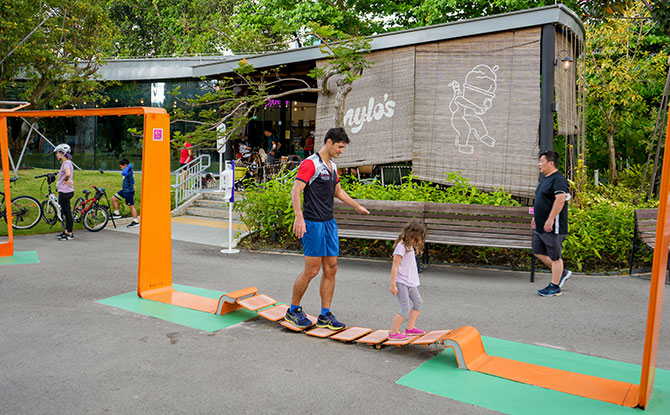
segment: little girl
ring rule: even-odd
[[[408,335],[421,335],[426,333],[414,326],[422,308],[422,299],[418,290],[420,283],[415,256],[423,251],[426,234],[425,224],[416,219],[412,219],[405,227],[395,242],[393,257],[393,264],[391,272],[391,293],[396,296],[401,308],[394,318],[388,337],[391,340],[406,340]],[[410,317],[404,334],[399,332],[399,328],[408,312]],[[411,312],[408,305],[411,299],[412,305]]]

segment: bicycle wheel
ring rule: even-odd
[[[84,199],[80,197],[80,198],[76,199],[72,213],[73,213],[73,221],[77,223],[81,221],[82,217],[82,213],[84,209],[85,205],[84,204]]]
[[[83,223],[84,227],[88,230],[92,232],[97,232],[103,229],[107,224],[109,220],[109,214],[106,208],[100,206],[96,206],[84,213]]]
[[[42,209],[39,202],[35,198],[28,196],[19,196],[12,199],[11,207],[12,219],[12,226],[16,229],[29,229],[35,226],[40,220],[42,213]]]
[[[57,208],[48,200],[46,200],[41,203],[42,213],[42,217],[47,224],[51,225],[55,224],[58,219],[57,212]]]

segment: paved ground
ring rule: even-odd
[[[398,385],[394,382],[439,352],[437,348],[374,349],[291,333],[261,318],[210,333],[103,305],[97,300],[136,290],[138,237],[135,233],[106,231],[98,233],[78,232],[74,241],[60,242],[49,234],[16,238],[16,251],[37,250],[40,264],[1,266],[0,271],[0,414],[72,414],[95,413],[140,414],[193,413],[319,413],[425,414],[429,413],[480,414],[493,412]],[[574,276],[568,283],[562,297],[540,298],[534,291],[546,285],[547,274],[540,274],[535,284],[530,284],[526,273],[432,266],[421,275],[425,307],[418,323],[425,329],[454,328],[464,325],[476,326],[483,335],[641,364],[649,282],[638,278]],[[174,283],[228,292],[252,285],[280,301],[288,302],[293,281],[302,268],[302,257],[296,255],[242,252],[234,255],[219,254],[220,246],[174,240],[172,253]],[[345,323],[388,329],[396,309],[395,299],[388,292],[390,262],[341,259],[333,311]],[[659,348],[658,366],[670,370],[670,331],[665,323]],[[318,286],[311,286],[303,304],[309,313],[319,312]],[[666,311],[670,306],[670,293],[665,300]]]

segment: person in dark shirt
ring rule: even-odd
[[[558,171],[557,167],[559,156],[555,151],[547,151],[541,154],[538,164],[540,172],[543,176],[536,190],[533,212],[534,216],[531,225],[533,229],[532,244],[532,253],[552,270],[552,278],[550,284],[543,289],[537,291],[540,296],[559,296],[566,280],[571,277],[572,272],[565,270],[562,258],[562,244],[568,232],[568,222],[567,218],[568,208],[567,202],[570,198],[569,186],[565,177]]]
[[[270,129],[265,129],[264,133],[268,140],[267,147],[267,164],[273,164],[279,160],[280,158],[279,150],[281,146],[280,142]]]
[[[346,325],[336,320],[330,310],[334,290],[339,250],[339,241],[336,223],[334,217],[334,197],[336,197],[362,214],[369,214],[368,210],[351,198],[341,187],[337,173],[337,168],[332,159],[339,157],[350,140],[343,128],[331,128],[325,135],[323,147],[315,154],[304,160],[299,167],[298,174],[291,193],[291,198],[295,216],[293,227],[294,234],[302,240],[305,267],[294,283],[291,304],[285,315],[285,320],[302,329],[312,325],[299,304],[312,279],[323,269],[320,288],[322,308],[316,326],[336,330],[344,329]],[[301,210],[301,197],[304,193],[304,202]]]
[[[113,215],[113,219],[119,219],[123,216],[120,215],[118,200],[124,200],[129,208],[130,208],[133,219],[127,226],[128,228],[137,227],[139,226],[138,214],[134,202],[134,186],[135,182],[133,172],[133,166],[126,158],[119,160],[119,164],[122,171],[121,173],[123,177],[122,186],[122,190],[118,191],[111,199],[114,210]]]

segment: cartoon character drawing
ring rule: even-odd
[[[462,90],[457,80],[448,84],[453,88],[454,94],[449,106],[451,113],[451,124],[457,135],[455,143],[460,153],[473,154],[474,148],[470,141],[474,137],[482,143],[490,147],[494,146],[496,140],[490,136],[487,128],[480,116],[486,113],[492,106],[497,86],[496,82],[499,66],[495,64],[492,68],[487,65],[481,64],[474,67],[466,76]]]

